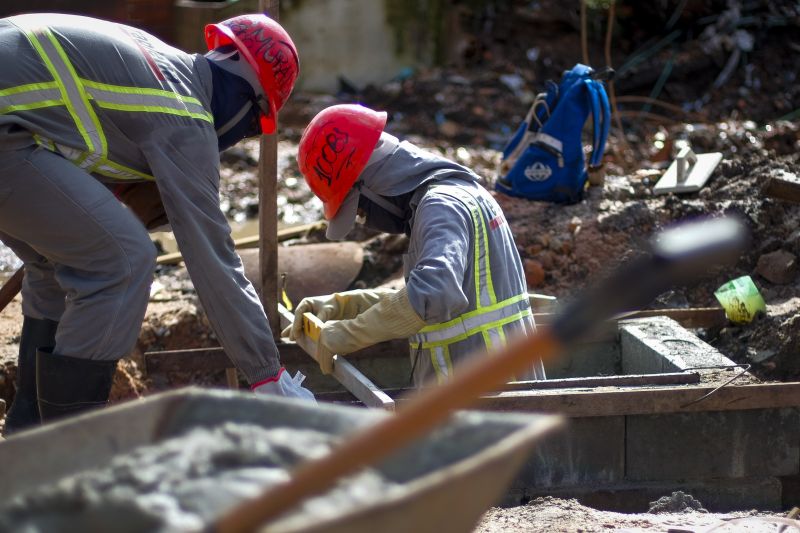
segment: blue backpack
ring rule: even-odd
[[[561,203],[573,203],[581,200],[587,176],[587,171],[583,152],[582,135],[583,127],[591,111],[593,124],[593,149],[589,163],[592,168],[600,165],[609,130],[610,110],[607,94],[599,77],[591,68],[578,63],[573,69],[564,72],[560,85],[548,80],[545,93],[538,94],[526,117],[504,149],[497,181],[495,186],[496,190],[517,197]]]

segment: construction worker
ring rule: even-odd
[[[18,390],[5,424],[8,432],[106,403],[117,361],[132,350],[143,319],[155,264],[155,249],[144,226],[112,193],[115,184],[129,184],[122,188],[125,197],[137,197],[135,183],[160,195],[166,217],[147,217],[154,224],[169,222],[201,302],[224,349],[257,392],[313,399],[313,395],[283,370],[263,308],[234,250],[229,225],[219,205],[219,152],[246,137],[275,131],[275,117],[290,95],[298,73],[298,56],[291,38],[279,24],[262,14],[238,16],[206,27],[207,55],[185,53],[136,28],[73,15],[31,14],[0,19],[0,171],[0,239],[24,261],[25,275],[22,291],[24,320],[18,364]]]
[[[534,329],[522,264],[509,227],[495,199],[478,183],[479,177],[470,169],[420,149],[383,131],[388,115],[357,105],[344,104],[326,108],[311,121],[300,139],[298,165],[312,191],[323,201],[329,239],[343,239],[360,215],[365,226],[389,233],[406,233],[410,238],[408,252],[404,259],[405,287],[399,290],[358,290],[304,299],[296,309],[294,322],[283,334],[296,339],[302,332],[302,314],[309,311],[325,322],[319,338],[319,362],[324,374],[333,370],[332,354],[346,354],[388,339],[409,337],[414,381],[417,386],[448,379],[460,361],[469,356],[503,346],[511,335],[531,333]],[[544,379],[542,361],[533,362],[529,377]]]

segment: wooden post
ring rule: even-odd
[[[280,319],[277,306],[279,299],[277,239],[278,224],[277,219],[277,144],[278,140],[277,133],[270,135],[262,135],[260,139],[260,153],[258,170],[259,176],[259,229],[260,241],[259,245],[260,277],[262,303],[267,314],[273,336],[277,339],[280,334]],[[279,0],[259,0],[259,9],[275,20],[279,20]]]

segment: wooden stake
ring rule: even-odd
[[[0,312],[14,299],[21,289],[24,276],[24,267],[20,267],[3,285],[0,289]]]
[[[262,135],[260,139],[260,152],[258,172],[259,178],[259,219],[260,251],[259,255],[261,276],[260,280],[262,303],[267,315],[273,336],[277,338],[280,333],[280,318],[277,307],[279,301],[278,259],[277,248],[278,244],[277,233],[278,229],[277,212],[277,149],[278,139],[276,133],[271,135]],[[260,11],[267,14],[274,20],[279,21],[279,0],[259,0],[259,7]]]

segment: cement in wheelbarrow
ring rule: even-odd
[[[392,490],[349,505],[329,505],[327,509],[308,505],[265,527],[264,531],[289,532],[393,532],[420,531],[443,532],[470,531],[486,509],[500,499],[538,438],[559,423],[557,418],[547,416],[467,412],[458,414],[452,422],[378,466],[374,472]],[[287,429],[311,430],[331,436],[344,435],[388,415],[356,408],[327,405],[314,406],[285,399],[260,398],[249,394],[222,391],[183,390],[156,396],[20,434],[0,444],[0,471],[4,482],[0,485],[0,503],[23,494],[45,494],[64,478],[92,470],[100,471],[160,444],[165,445],[190,432],[212,431],[222,424],[276,434]],[[85,529],[124,531],[160,530],[178,531],[193,530],[197,525],[181,528],[174,523],[155,525],[126,518],[124,506],[111,509],[77,510],[68,508],[65,517],[48,522],[48,531]],[[206,485],[206,492],[197,489],[197,498],[205,498],[221,512],[232,504],[228,493],[222,494],[222,485]]]

